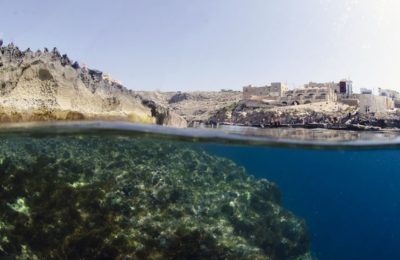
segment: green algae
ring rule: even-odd
[[[109,259],[119,258],[142,259],[305,259],[309,257],[309,240],[305,223],[281,206],[280,193],[275,184],[264,179],[258,180],[247,174],[245,170],[229,160],[211,155],[202,150],[183,143],[113,136],[73,136],[38,138],[18,136],[0,137],[0,257],[13,257],[29,259],[66,259],[102,258]]]
[[[29,208],[26,204],[25,198],[18,198],[15,203],[7,205],[13,210],[19,213],[23,214],[27,216],[29,216]]]

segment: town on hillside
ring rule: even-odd
[[[264,86],[257,87],[252,85],[243,87],[243,98],[248,105],[255,106],[259,105],[260,107],[269,106],[286,106],[308,104],[320,102],[337,102],[358,108],[358,112],[362,114],[372,114],[393,112],[396,108],[400,108],[400,93],[394,90],[384,89],[379,89],[379,95],[374,95],[370,89],[362,88],[360,93],[353,93],[353,82],[350,80],[342,80],[339,82],[318,83],[312,82],[304,85],[304,87],[291,90],[284,84],[279,82]]]
[[[394,90],[386,89],[379,89],[378,95],[373,94],[373,90],[362,88],[359,94],[353,90],[353,82],[347,78],[338,82],[331,82],[323,83],[309,82],[300,88],[290,89],[283,83],[275,82],[265,86],[245,86],[240,94],[240,100],[234,104],[220,109],[209,118],[208,125],[235,125],[265,127],[287,127],[340,129],[347,130],[367,130],[400,129],[400,93]]]

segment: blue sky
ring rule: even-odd
[[[39,1],[0,0],[1,11],[0,20],[0,36],[7,42],[13,41],[22,48],[30,47],[34,49],[57,46],[60,51],[89,66],[107,72],[131,89],[144,90],[216,90],[223,88],[238,89],[247,84],[264,84],[274,81],[286,82],[291,86],[299,86],[310,81],[327,82],[349,77],[353,80],[356,87],[400,89],[400,1],[396,0],[224,0],[150,0],[78,1],[43,0]]]

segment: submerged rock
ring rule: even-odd
[[[257,180],[247,174],[245,170],[229,160],[210,155],[202,150],[180,143],[123,137],[101,136],[66,136],[42,138],[16,136],[12,137],[1,137],[0,146],[0,257],[35,259],[80,259],[85,258],[118,259],[306,259],[309,255],[309,240],[305,223],[281,206],[280,193],[276,185],[264,179]]]

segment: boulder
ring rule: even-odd
[[[177,127],[178,128],[183,128],[187,127],[187,121],[182,117],[173,112],[168,108],[156,104],[154,101],[145,99],[142,102],[143,104],[151,109],[152,116],[156,118],[156,123],[160,125]]]
[[[177,92],[176,94],[172,96],[168,102],[170,104],[176,103],[189,99],[189,95],[190,94],[186,93]]]

